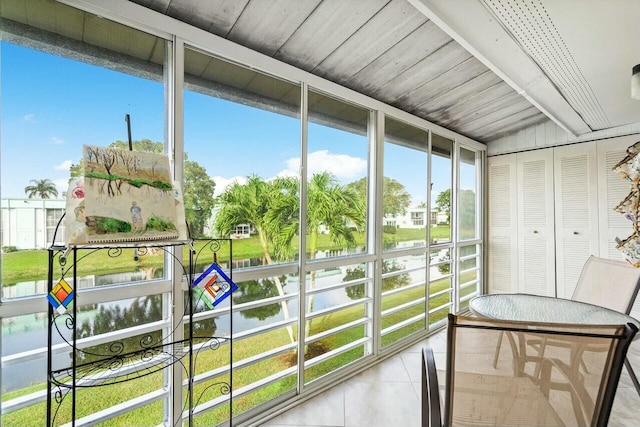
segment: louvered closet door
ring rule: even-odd
[[[517,233],[516,154],[493,157],[487,158],[488,170],[488,289],[490,293],[498,293],[517,292],[517,283],[518,279],[517,270],[518,261],[517,254]]]
[[[545,149],[521,153],[517,153],[517,189],[518,211],[518,292],[526,293],[549,296],[555,296],[555,263],[553,169],[553,149]]]
[[[556,248],[556,278],[557,296],[561,298],[571,298],[584,263],[590,255],[599,255],[596,147],[596,142],[590,142],[554,148],[554,164]]]

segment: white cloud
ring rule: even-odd
[[[308,154],[308,177],[310,178],[313,174],[326,171],[330,172],[335,175],[338,179],[353,179],[361,177],[365,174],[368,162],[364,159],[343,154],[335,154],[331,153],[327,150],[319,150]],[[300,158],[292,158],[286,161],[287,168],[280,172],[277,176],[299,176]]]
[[[58,190],[58,197],[62,198],[63,192],[66,192],[68,188],[68,184],[69,180],[68,178],[64,178],[60,179],[56,179],[52,181],[56,186]]]
[[[73,163],[72,160],[65,160],[60,164],[55,166],[54,168],[55,170],[59,170],[68,171]]]
[[[230,178],[226,178],[219,176],[214,176],[213,179],[216,185],[215,184],[214,196],[217,196],[223,193],[226,188],[230,185],[236,182],[242,185],[246,183],[247,181],[246,177],[237,176]]]
[[[52,139],[53,144],[59,145],[60,144],[64,144],[64,140],[61,138],[53,136]]]
[[[326,150],[320,150],[309,154],[308,157],[309,170],[308,175],[310,179],[313,174],[320,172],[328,171],[334,174],[338,179],[353,180],[364,176],[367,166],[367,161],[363,159],[343,154],[333,154]],[[217,196],[223,193],[228,186],[236,182],[242,185],[246,184],[248,178],[240,176],[230,178],[226,178],[221,176],[212,177],[216,184],[214,195]],[[270,181],[278,177],[299,177],[300,158],[291,158],[285,161],[287,167],[273,177],[264,180]]]
[[[35,115],[36,114],[27,114],[23,116],[23,121],[30,122],[36,122]]]
[[[299,178],[299,165],[300,159],[296,157],[295,159],[291,159],[286,162],[288,167],[280,171],[275,177],[267,179],[267,181],[271,181],[276,178],[293,177]]]

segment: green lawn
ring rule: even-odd
[[[103,250],[85,257],[78,265],[78,275],[105,274],[132,271],[138,271],[143,269],[163,266],[163,252],[158,250],[153,254],[139,257],[139,261],[133,261],[133,249],[124,249],[122,255],[112,258]],[[42,280],[47,279],[48,255],[48,250],[27,250],[2,254],[2,287],[25,281]],[[233,258],[237,260],[258,257],[262,257],[262,251],[257,236],[246,239],[238,239],[233,241]],[[395,242],[424,239],[426,231],[422,229],[399,229],[393,234],[385,234],[385,241],[391,241]],[[338,249],[343,246],[331,243],[329,235],[319,235],[319,246],[320,250]],[[449,227],[433,227],[431,233],[432,239],[440,239],[448,237],[450,232]],[[365,242],[364,234],[360,233],[358,237],[358,246],[364,246]],[[219,262],[226,261],[225,251],[221,251]],[[196,250],[200,249],[204,243],[196,242]],[[79,255],[87,254],[88,250],[80,250]],[[297,240],[294,244],[294,254],[297,250]],[[183,259],[187,259],[187,249]]]

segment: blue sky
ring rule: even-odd
[[[127,139],[125,113],[131,115],[133,139],[164,140],[164,90],[162,84],[2,42],[0,46],[1,61],[0,88],[1,125],[0,132],[2,197],[25,197],[24,190],[31,179],[52,179],[62,192],[66,189],[70,163],[80,160],[82,144],[105,146],[114,141]],[[215,180],[219,192],[228,183],[255,173],[266,179],[281,175],[291,175],[297,171],[299,162],[299,120],[192,92],[185,92],[185,147],[190,159],[199,162]],[[310,123],[309,128],[309,173],[327,169],[334,173],[344,184],[365,176],[367,150],[365,137]],[[416,204],[425,200],[424,187],[426,166],[421,156],[409,155],[406,150],[389,150],[385,155],[385,174],[402,182]],[[443,189],[447,178],[446,172],[434,167],[434,196]]]

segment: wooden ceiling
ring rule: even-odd
[[[405,0],[132,0],[137,4],[169,16],[369,96],[481,142],[486,142],[546,120],[546,116]],[[163,44],[161,39],[51,0],[3,0],[0,12],[3,40],[17,43],[96,64],[139,74],[141,69],[150,78],[161,78]],[[247,88],[240,87],[243,80],[239,75],[234,89],[251,91],[263,97],[278,89],[273,87],[256,88],[256,82],[246,78]],[[209,78],[185,67],[186,72],[197,78]],[[291,92],[289,84],[281,90]]]
[[[207,0],[132,0],[139,4],[362,93],[479,141],[484,142],[546,120],[547,117],[405,0]]]

